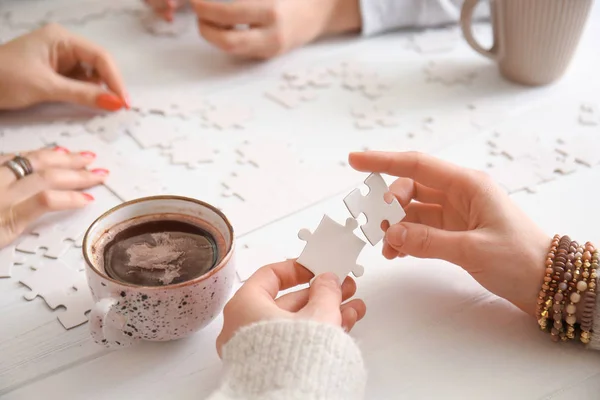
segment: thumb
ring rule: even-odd
[[[400,223],[390,227],[386,232],[385,238],[389,245],[399,252],[419,258],[429,258],[446,260],[452,263],[460,265],[464,264],[463,248],[466,244],[465,233],[461,232],[448,231],[434,228],[426,225],[413,223]]]
[[[100,85],[88,82],[80,81],[61,76],[57,76],[54,81],[52,92],[50,94],[51,98],[48,100],[77,104],[89,107],[102,109],[108,111],[116,111],[126,106],[125,101],[115,94],[108,91]]]
[[[328,272],[317,276],[310,285],[307,305],[298,313],[315,321],[321,322],[332,323],[338,325],[341,323],[341,315],[340,308],[342,301],[342,293],[340,279],[333,273]]]

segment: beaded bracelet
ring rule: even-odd
[[[596,290],[600,260],[600,252],[588,241],[583,247],[565,235],[561,237],[554,235],[545,263],[545,273],[541,289],[538,295],[536,314],[540,328],[546,331],[548,318],[552,318],[553,324],[550,330],[551,339],[556,342],[560,340],[565,341],[575,339],[579,332],[579,340],[586,345],[591,341],[594,318],[596,307]]]
[[[570,242],[570,238],[568,236],[564,236],[559,239],[558,244],[554,250],[551,250],[552,256],[552,263],[550,266],[551,271],[550,274],[550,280],[547,285],[543,284],[541,289],[546,289],[547,291],[542,308],[541,317],[539,321],[538,320],[541,329],[546,331],[547,325],[547,321],[550,316],[551,307],[560,277],[560,267],[555,266],[559,249],[564,249],[565,245]]]
[[[552,267],[556,252],[559,243],[560,235],[554,235],[545,263],[546,268],[544,277],[542,287],[538,295],[538,298],[536,312],[536,317],[541,328],[544,329],[546,328],[541,326],[546,323],[544,318],[544,323],[542,323],[542,313],[546,299],[548,295],[549,285],[552,279],[553,269]]]
[[[553,312],[553,318],[554,322],[551,331],[551,338],[553,341],[557,341],[563,337],[563,314],[562,312],[565,299],[568,295],[568,291],[569,273],[565,271],[568,259],[569,249],[573,244],[565,236],[565,241],[559,245],[554,264],[555,277],[560,277],[561,281],[558,285],[557,290],[554,296],[554,304],[552,308]]]

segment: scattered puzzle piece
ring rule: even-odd
[[[600,107],[596,104],[589,103],[585,103],[580,106],[579,120],[580,124],[585,125],[593,126],[600,125]]]
[[[576,161],[589,167],[593,167],[600,163],[600,143],[600,136],[591,132],[590,134],[580,134],[570,140],[559,142],[558,151],[562,154],[569,156],[575,159]]]
[[[113,142],[123,135],[126,134],[128,129],[133,126],[138,118],[137,114],[133,112],[125,110],[103,115],[97,116],[93,118],[87,123],[85,125],[86,130],[91,133],[99,135],[106,142]]]
[[[372,245],[379,243],[384,238],[384,232],[381,227],[382,221],[388,221],[390,225],[398,224],[406,215],[400,204],[396,198],[392,196],[392,200],[389,204],[384,197],[390,191],[381,174],[373,173],[366,178],[365,183],[369,188],[369,193],[365,196],[362,195],[360,189],[355,189],[344,198],[344,203],[353,217],[357,219],[360,214],[366,215],[367,222],[361,226],[361,230]]]
[[[376,99],[384,95],[390,86],[385,82],[375,73],[353,72],[345,75],[343,79],[343,87],[353,91],[359,91],[366,97],[370,99]]]
[[[366,243],[352,233],[359,223],[353,218],[348,218],[344,226],[339,224],[325,214],[313,234],[306,229],[299,230],[298,237],[307,243],[296,261],[316,275],[327,272],[335,273],[342,282],[351,271],[356,278],[362,276],[364,272],[363,266],[356,264],[356,260]]]
[[[465,68],[464,64],[457,61],[447,59],[441,62],[430,61],[425,68],[425,73],[429,82],[437,82],[448,85],[465,84],[470,84],[477,76],[476,72]]]
[[[0,133],[0,154],[6,154],[31,151],[45,147],[45,144],[41,136],[45,129],[42,125],[33,125],[28,127],[12,128],[3,129]]]
[[[317,93],[313,90],[308,89],[302,90],[295,89],[287,87],[280,87],[268,91],[264,94],[267,98],[289,109],[297,108],[301,103],[315,100],[317,97]]]
[[[85,231],[86,227],[80,224],[74,224],[63,230],[55,225],[44,227],[34,231],[35,235],[27,235],[17,246],[17,250],[27,253],[34,254],[41,249],[46,249],[45,256],[52,258],[59,258],[65,254],[73,245],[76,240],[79,240]]]
[[[62,325],[67,329],[77,326],[87,321],[85,313],[91,309],[93,303],[86,279],[85,274],[69,267],[59,260],[46,262],[37,268],[32,268],[35,272],[21,279],[20,282],[27,286],[31,291],[23,296],[30,301],[39,296],[43,298],[51,309],[55,309],[61,305],[65,307],[66,311],[59,314],[58,318]]]
[[[398,125],[398,122],[395,117],[395,113],[391,110],[377,105],[367,106],[368,107],[354,108],[351,112],[355,119],[355,126],[360,129],[372,129],[378,127],[394,127]]]
[[[128,132],[142,148],[149,148],[154,147],[169,148],[174,141],[185,138],[185,134],[180,131],[178,126],[172,121],[164,117],[153,115],[149,115],[138,119],[133,125],[129,127]]]
[[[203,119],[210,124],[209,125],[219,129],[230,129],[234,128],[243,129],[246,123],[252,119],[253,115],[252,110],[246,107],[230,104],[227,105],[215,106],[214,105],[204,112]]]
[[[0,250],[0,278],[7,278],[11,277],[11,270],[14,265],[20,265],[25,263],[25,258],[20,254],[16,252],[16,245],[10,245]]]
[[[206,138],[193,137],[189,137],[184,139],[179,140],[172,143],[169,149],[164,150],[164,154],[169,155],[173,164],[177,165],[182,164],[191,169],[195,169],[201,164],[212,162],[218,156],[219,151],[212,146]]]
[[[531,193],[535,192],[535,188],[540,182],[540,177],[531,166],[531,165],[520,160],[513,161],[508,161],[500,165],[486,169],[490,176],[510,194],[523,190],[525,190]]]
[[[309,69],[305,69],[307,70],[292,71],[284,73],[284,77],[292,88],[305,88],[309,87],[320,88],[328,87],[332,85],[333,81],[331,76],[327,70]]]

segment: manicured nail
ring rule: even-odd
[[[403,226],[398,224],[390,227],[386,232],[385,236],[387,241],[392,245],[397,246],[401,246],[405,243],[407,232],[406,228]]]
[[[80,155],[86,158],[88,158],[92,159],[96,158],[96,154],[90,151],[82,151],[84,152],[80,152]]]
[[[65,148],[60,146],[56,146],[53,150],[57,152],[61,152],[67,154],[71,153],[70,152],[69,150]]]
[[[98,168],[90,171],[91,173],[102,176],[105,176],[109,174],[109,170],[102,168]]]
[[[116,111],[123,108],[124,104],[123,100],[116,96],[108,93],[100,94],[96,99],[96,104],[98,107],[108,111]]]
[[[125,107],[127,110],[131,109],[131,104],[129,95],[126,92],[123,96],[123,99]]]
[[[89,202],[90,202],[95,200],[93,196],[88,193],[82,193],[83,197]]]

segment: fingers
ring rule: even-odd
[[[93,201],[93,197],[88,194],[76,192],[60,191],[43,191],[33,196],[10,207],[3,208],[0,212],[0,248],[10,243],[17,237],[33,222],[47,212],[67,210],[81,208]]]
[[[78,190],[90,188],[103,183],[106,179],[108,175],[108,171],[103,169],[96,169],[91,171],[83,170],[55,169],[47,169],[27,176],[22,179],[15,182],[9,186],[7,193],[7,198],[12,202],[18,202],[22,200],[35,195],[41,191],[48,190]]]
[[[52,87],[50,100],[82,105],[83,106],[102,109],[106,111],[116,111],[121,109],[126,106],[126,101],[116,95],[107,92],[101,85],[91,82],[82,81],[73,79],[59,75],[55,75],[52,79],[51,87]]]
[[[310,286],[308,304],[298,313],[308,316],[313,320],[323,322],[340,324],[340,310],[342,299],[342,292],[340,283],[337,276],[332,273],[325,273],[317,276]]]
[[[366,305],[363,300],[358,299],[354,299],[342,305],[340,309],[342,318],[342,326],[348,333],[352,329],[357,322],[363,319],[366,314]]]
[[[237,56],[268,57],[272,51],[270,32],[268,29],[257,28],[246,30],[238,30],[218,27],[213,25],[200,23],[199,29],[201,34],[208,42],[224,51]]]
[[[93,152],[87,151],[76,153],[69,153],[68,150],[62,147],[56,147],[53,149],[44,149],[22,154],[31,162],[34,173],[49,169],[71,169],[76,170],[85,168],[95,160],[96,156]],[[4,187],[7,185],[16,181],[16,177],[7,167],[0,167],[0,187]],[[0,164],[5,161],[13,158],[14,154],[2,156],[0,160]]]
[[[395,176],[409,178],[423,185],[446,193],[450,188],[461,180],[465,180],[469,176],[466,169],[423,153],[413,152],[396,153],[392,152],[366,151],[368,152],[351,153],[349,157],[349,162],[352,167],[358,171],[383,173]]]
[[[112,56],[105,50],[99,46],[83,38],[72,35],[69,40],[75,58],[80,62],[87,64],[97,72],[102,80],[112,92],[117,94],[123,101],[127,107],[128,99],[123,79],[119,70]],[[70,86],[71,90],[79,90],[83,91],[84,87]],[[94,100],[86,105],[95,105],[95,98]],[[89,99],[82,91],[80,95]],[[87,88],[91,91],[90,86],[84,86]]]
[[[276,19],[275,9],[272,2],[251,0],[222,3],[211,1],[192,0],[192,5],[201,23],[207,22],[213,25],[224,27],[232,27],[243,24],[264,26],[272,24]]]
[[[438,190],[432,189],[417,182],[416,182],[409,178],[399,178],[390,185],[390,192],[393,193],[403,207],[405,207],[413,200],[423,203],[445,204],[446,198],[444,193]]]
[[[426,225],[438,229],[444,229],[443,218],[443,207],[438,204],[427,204],[412,202],[405,208],[406,216],[403,220],[403,222],[407,222]]]
[[[309,288],[286,294],[277,299],[276,303],[280,308],[290,312],[297,312],[303,308],[307,304],[309,297]],[[345,301],[355,295],[357,287],[353,277],[347,276],[342,284],[342,301]]]
[[[425,225],[407,222],[402,222],[392,226],[386,231],[386,242],[397,251],[405,254],[420,258],[425,258],[442,259],[455,264],[460,264],[463,259],[464,249],[470,246],[470,239],[469,232],[458,232],[441,230]]]
[[[261,268],[252,275],[246,282],[244,286],[245,290],[251,291],[257,294],[269,295],[274,300],[279,292],[301,284],[308,283],[314,275],[310,271],[298,264],[293,260],[287,260],[283,262],[267,265]]]

